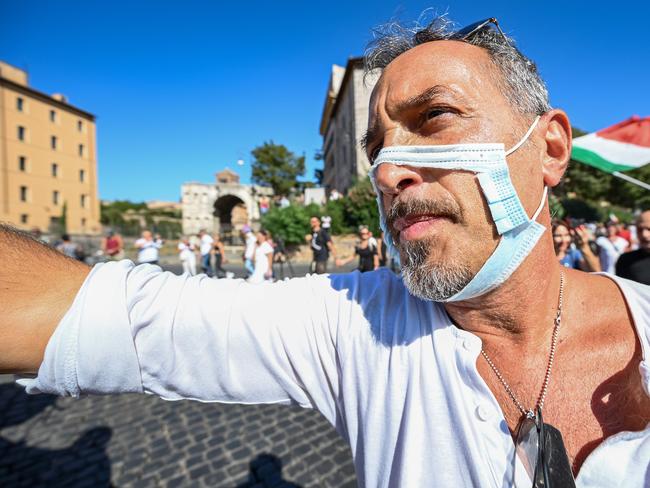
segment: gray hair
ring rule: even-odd
[[[536,65],[519,51],[510,37],[504,39],[502,35],[493,29],[487,27],[481,29],[466,39],[458,40],[487,50],[491,60],[501,73],[502,79],[497,82],[503,94],[513,107],[522,114],[530,114],[541,115],[551,109],[545,84],[538,72]],[[410,26],[406,26],[396,21],[380,26],[374,30],[374,40],[369,44],[364,57],[366,74],[382,70],[398,56],[415,47],[427,42],[451,39],[454,33],[453,24],[446,15],[434,17],[427,25],[417,22]]]

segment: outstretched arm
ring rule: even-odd
[[[0,224],[0,302],[2,309],[0,316],[0,373],[32,373],[37,371],[42,361],[45,348],[55,328],[72,303],[75,296],[89,272],[89,267],[58,252],[16,229]]]

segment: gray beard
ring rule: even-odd
[[[435,301],[445,301],[463,289],[471,280],[473,276],[469,267],[463,264],[432,264],[428,262],[430,248],[436,244],[430,240],[423,240],[400,244],[402,266],[401,271],[403,282],[411,294],[421,299]]]

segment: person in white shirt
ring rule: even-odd
[[[254,253],[254,270],[250,277],[246,281],[257,284],[272,280],[273,247],[271,245],[268,241],[268,232],[262,228],[256,234],[256,247]]]
[[[596,243],[599,249],[599,257],[602,271],[608,273],[615,274],[615,269],[616,263],[621,254],[624,253],[629,246],[629,242],[625,239],[617,235],[618,229],[618,223],[609,220],[606,225],[607,236],[601,236],[596,239]]]
[[[247,277],[251,276],[254,272],[255,267],[254,263],[256,246],[257,246],[257,238],[248,225],[245,225],[241,231],[242,236],[244,240],[244,249],[243,256],[244,265]]]
[[[87,266],[69,260],[14,230],[0,229],[0,283],[13,283],[0,288],[0,371],[39,373],[35,378],[20,380],[29,392],[77,396],[88,393],[146,392],[168,399],[191,398],[204,401],[295,404],[319,410],[351,445],[359,485],[371,487],[504,487],[557,486],[641,488],[647,486],[650,456],[650,288],[607,274],[591,274],[561,267],[554,253],[547,188],[559,184],[571,155],[571,125],[565,112],[550,107],[546,90],[534,64],[522,55],[490,18],[454,32],[444,17],[421,29],[399,29],[393,24],[377,37],[366,58],[367,69],[380,75],[371,97],[369,130],[363,138],[388,249],[399,255],[403,269],[399,277],[384,268],[363,274],[313,275],[257,287],[238,280],[218,280],[176,275],[125,261]]]
[[[141,238],[135,241],[135,246],[138,250],[137,262],[140,264],[158,264],[159,258],[159,250],[162,246],[162,241],[158,236],[154,237],[150,231],[146,230],[141,233]]]
[[[188,274],[192,276],[196,275],[196,258],[195,249],[186,235],[180,241],[178,245],[179,257],[183,268],[183,272]]]
[[[207,276],[212,277],[214,273],[211,261],[212,253],[212,248],[214,240],[211,235],[204,229],[199,230],[200,245],[199,249],[201,257],[201,264],[202,270]]]

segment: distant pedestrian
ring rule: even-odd
[[[137,262],[140,264],[144,264],[144,263],[157,265],[159,261],[159,250],[162,246],[162,239],[155,239],[151,232],[147,230],[142,231],[141,238],[135,241],[135,246],[138,250]]]
[[[267,281],[272,281],[273,248],[268,241],[269,235],[264,229],[257,231],[256,238],[256,245],[254,253],[254,270],[247,282],[257,284]]]
[[[178,245],[179,256],[183,269],[183,273],[186,273],[192,276],[196,275],[196,259],[195,248],[188,237],[184,236],[180,241]]]
[[[208,277],[212,277],[214,274],[211,262],[212,250],[213,242],[214,242],[213,238],[209,235],[205,229],[201,229],[199,232],[200,244],[201,266],[202,270]]]
[[[80,247],[78,244],[73,243],[68,233],[61,236],[62,241],[55,248],[60,252],[69,257],[77,260],[81,260],[80,257],[82,254]]]
[[[310,218],[310,223],[312,230],[312,234],[305,236],[306,241],[310,243],[313,255],[313,258],[310,271],[317,274],[322,274],[327,272],[327,265],[330,254],[336,259],[336,253],[329,233],[321,227],[321,221],[316,215]]]
[[[355,246],[355,255],[359,256],[358,270],[361,272],[373,271],[379,267],[379,259],[376,239],[371,234],[367,226],[360,226],[359,231],[359,239]],[[339,259],[335,262],[337,266],[342,266],[353,260],[355,256],[353,255],[346,258]]]
[[[583,224],[573,229],[564,221],[557,220],[552,222],[552,236],[556,255],[560,263],[565,267],[582,270],[588,272],[596,272],[600,271],[600,263],[598,258],[592,251],[589,244],[589,236],[588,231]]]
[[[104,255],[110,260],[118,260],[123,259],[124,255],[123,244],[123,240],[120,234],[112,231],[108,231],[106,235],[102,240],[101,248]]]
[[[254,266],[255,252],[257,244],[257,240],[251,229],[249,225],[245,225],[241,231],[242,238],[244,241],[244,251],[242,256],[247,277],[252,275],[254,271]]]
[[[222,265],[226,263],[227,261],[225,254],[225,247],[223,242],[221,241],[219,233],[214,233],[213,238],[212,253],[214,257],[214,264],[215,276],[218,278],[222,278],[226,276],[227,272],[223,269]]]
[[[261,215],[265,215],[269,211],[270,207],[270,200],[268,196],[264,195],[259,199],[259,207]]]
[[[596,239],[596,243],[599,248],[599,255],[601,270],[608,273],[613,274],[615,273],[615,265],[620,255],[626,250],[630,243],[625,239],[617,235],[618,231],[618,224],[611,220],[606,223],[606,236],[601,236]]]
[[[621,277],[636,281],[650,286],[650,210],[645,210],[638,218],[636,226],[637,237],[639,244],[639,248],[633,251],[622,254],[616,264],[616,274]]]

